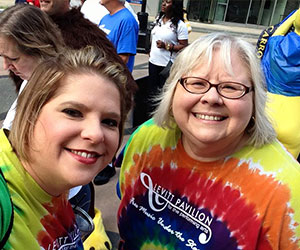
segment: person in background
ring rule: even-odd
[[[10,131],[4,129],[0,130],[0,164],[13,205],[14,215],[12,229],[4,249],[32,249],[84,249],[80,236],[80,225],[76,224],[72,208],[67,198],[68,191],[73,187],[89,183],[100,170],[110,162],[121,142],[123,126],[126,118],[126,85],[127,77],[123,66],[107,58],[99,48],[88,47],[82,50],[70,51],[65,51],[63,55],[44,61],[36,68],[18,99],[16,114],[12,127]],[[0,201],[1,207],[7,209],[2,205],[7,204],[6,197],[1,196]]]
[[[162,0],[161,11],[156,20],[155,25],[151,33],[151,46],[148,70],[149,68],[149,75],[146,98],[148,105],[147,111],[149,118],[154,108],[154,104],[152,100],[159,92],[159,91],[163,86],[166,80],[166,78],[160,75],[161,72],[166,66],[170,60],[173,62],[179,52],[188,45],[188,30],[186,25],[183,21],[183,0]]]
[[[119,180],[122,199],[118,212],[118,225],[121,239],[119,249],[208,249],[212,250],[235,249],[271,249],[276,250],[287,249],[300,250],[300,165],[276,138],[276,134],[265,112],[267,94],[263,74],[253,45],[239,38],[223,33],[211,33],[196,40],[179,54],[175,61],[161,95],[157,98],[159,103],[152,119],[140,126],[131,136],[125,148]]]
[[[17,92],[21,93],[32,73],[41,61],[57,56],[59,53],[63,53],[65,45],[61,35],[60,31],[46,14],[33,6],[23,4],[19,4],[5,9],[0,16],[0,56],[3,57],[3,66],[4,70],[8,70],[15,86]],[[16,99],[8,112],[3,124],[3,128],[10,129],[15,115]]]
[[[99,25],[99,24],[101,20],[105,15],[109,14],[109,11],[101,4],[99,0],[86,0],[82,5],[80,10],[83,14],[85,18],[89,19],[89,20],[97,25]],[[138,18],[131,6],[126,0],[124,3],[124,5],[132,14],[138,23]]]
[[[40,0],[41,10],[47,13],[59,28],[62,34],[65,43],[67,47],[74,49],[78,49],[83,48],[87,46],[94,46],[102,49],[109,58],[121,64],[125,65],[121,58],[117,54],[113,44],[108,40],[105,33],[94,24],[84,17],[78,8],[70,8],[69,0]],[[132,76],[130,71],[126,68],[128,80],[126,86],[128,90],[128,95],[131,96],[136,90],[137,86]],[[127,102],[128,106],[126,107],[129,111],[132,106],[132,102]]]
[[[99,28],[107,34],[108,39],[112,42],[116,49],[118,54],[127,66],[130,72],[134,71],[133,70],[134,62],[134,58],[136,53],[138,38],[138,32],[139,28],[137,22],[131,13],[124,5],[125,0],[101,0],[101,4],[110,12],[106,15],[100,20]]]

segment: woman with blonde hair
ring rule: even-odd
[[[124,97],[128,95],[126,90],[127,74],[123,66],[112,61],[99,50],[91,46],[77,51],[66,51],[64,55],[44,61],[35,70],[18,99],[16,114],[11,130],[0,129],[0,164],[3,175],[0,189],[6,194],[0,196],[0,205],[5,212],[11,208],[8,204],[10,196],[13,207],[13,219],[12,228],[3,249],[34,249],[83,249],[80,232],[80,225],[77,225],[71,205],[68,201],[68,192],[70,188],[89,183],[99,171],[105,167],[115,154],[121,142],[123,128],[127,113],[126,106],[128,100]],[[2,225],[0,239],[5,239],[6,225]],[[10,217],[4,217],[2,212],[3,221]]]

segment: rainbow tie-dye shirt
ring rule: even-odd
[[[204,163],[192,159],[185,151],[180,140],[181,136],[179,129],[161,129],[150,120],[137,129],[130,138],[126,146],[120,174],[120,186],[122,197],[118,213],[118,223],[121,240],[119,249],[134,250],[179,250],[183,249],[200,250],[230,250],[237,249],[252,250],[256,249],[265,250],[291,250],[300,249],[300,166],[278,141],[260,148],[248,146],[222,160]]]
[[[25,170],[14,152],[5,134],[3,128],[0,131],[0,167],[5,177],[14,207],[14,218],[12,231],[7,243],[4,248],[6,250],[22,250],[26,249],[31,250],[38,250],[42,249],[49,250],[59,250],[77,249],[82,250],[83,246],[81,241],[79,229],[75,221],[75,217],[71,206],[67,199],[67,195],[62,195],[59,197],[53,197],[44,192],[40,187]],[[2,199],[0,196],[0,203]]]

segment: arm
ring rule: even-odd
[[[170,51],[177,52],[184,48],[188,45],[188,40],[186,39],[184,40],[178,40],[178,43],[180,44],[175,45],[170,43],[166,43],[160,40],[157,41],[157,46],[158,48],[162,48],[167,50]]]
[[[130,54],[128,53],[122,53],[118,55],[120,56],[120,57],[125,64],[127,64],[127,63],[129,59]]]

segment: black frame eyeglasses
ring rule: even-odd
[[[241,98],[248,93],[255,90],[254,89],[253,87],[249,87],[237,82],[229,81],[225,82],[221,82],[217,84],[213,84],[207,80],[199,77],[184,77],[179,79],[180,84],[181,84],[186,91],[193,94],[204,94],[208,92],[212,87],[215,87],[218,94],[225,98],[230,99],[237,99]]]

